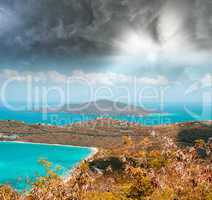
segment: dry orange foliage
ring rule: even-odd
[[[45,167],[47,174],[45,177],[39,177],[33,188],[27,195],[17,193],[7,186],[0,187],[0,200],[212,200],[212,177],[211,154],[211,144],[207,144],[202,141],[197,141],[195,147],[185,148],[179,148],[169,137],[160,138],[162,144],[160,149],[154,149],[150,138],[144,138],[140,143],[140,147],[135,147],[133,140],[129,137],[124,137],[124,146],[118,150],[112,150],[101,153],[93,158],[96,162],[100,157],[103,164],[108,157],[112,155],[121,161],[124,167],[122,170],[117,171],[112,167],[113,163],[109,163],[105,170],[99,166],[89,166],[93,160],[82,162],[80,166],[75,169],[71,178],[66,182],[56,175],[56,171],[50,171],[51,162],[45,161],[39,161]],[[198,148],[205,149],[207,157],[203,158],[198,153]]]

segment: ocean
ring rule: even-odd
[[[41,160],[47,160],[53,164],[52,169],[56,168],[57,166],[61,166],[61,170],[57,173],[64,176],[75,166],[82,160],[89,156],[93,150],[90,148],[85,148],[68,146],[56,145],[35,144],[29,143],[7,142],[0,142],[0,151],[1,149],[0,158],[0,184],[9,184],[14,188],[19,191],[27,190],[31,188],[31,184],[35,181],[37,177],[45,175],[44,167],[41,166],[38,161]]]
[[[143,117],[129,116],[125,116],[111,117],[111,118],[144,124],[145,125],[153,125],[172,124],[182,122],[194,121],[203,120],[212,120],[212,107],[210,104],[204,105],[192,103],[170,103],[165,105],[160,114],[155,114],[147,115]],[[45,124],[63,126],[69,124],[91,120],[94,120],[100,116],[94,115],[84,115],[67,113],[63,112],[59,113],[46,113],[44,114],[40,112],[26,111],[16,112],[18,111],[12,111],[2,107],[0,109],[0,120],[15,120],[22,121],[28,124],[39,124],[37,123]]]
[[[36,176],[45,174],[43,168],[38,164],[38,160],[42,158],[46,159],[53,163],[62,167],[61,175],[66,173],[82,160],[86,158],[91,153],[91,149],[87,148],[70,147],[49,145],[33,144],[12,143],[4,142],[0,142],[0,184],[11,184],[15,189],[20,190],[30,188],[30,184],[27,183],[27,180],[34,181]],[[112,118],[120,120],[126,120],[130,122],[140,123],[148,126],[166,124],[171,124],[183,122],[202,120],[212,120],[212,112],[211,105],[189,104],[188,105],[182,104],[166,104],[161,114],[153,114],[142,117],[125,116],[111,117]],[[53,113],[43,114],[39,112],[33,112],[21,111],[23,112],[12,111],[2,107],[0,110],[0,120],[15,120],[22,121],[28,124],[46,124],[62,126],[73,123],[78,122],[93,120],[101,116],[89,115],[83,115],[67,113],[63,112],[59,113]]]
[[[212,120],[212,105],[209,104],[203,105],[195,103],[170,103],[165,105],[161,113],[155,114],[154,113],[143,117],[129,116],[122,116],[116,117],[116,119],[129,121],[130,122],[134,122],[146,125],[147,126],[151,126],[167,124],[173,124],[177,123],[193,121],[197,121]]]

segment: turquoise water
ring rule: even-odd
[[[179,122],[183,122],[201,120],[212,120],[212,107],[210,104],[206,105],[188,103],[181,104],[171,103],[166,105],[161,111],[169,114],[154,114],[143,117],[124,116],[114,117],[113,118],[121,120],[126,120],[132,122],[140,123],[146,125],[154,125],[167,124],[171,124]],[[99,116],[91,115],[83,115],[60,112],[62,113],[52,113],[44,114],[37,112],[27,112],[25,111],[21,112],[11,111],[4,108],[0,108],[0,120],[15,120],[22,121],[29,124],[43,123],[44,124],[59,125],[63,126],[64,125],[73,123],[78,122],[92,120],[96,119]],[[160,110],[160,108],[156,106],[148,107],[156,110]]]
[[[27,184],[27,180],[34,180],[36,174],[43,175],[44,171],[37,161],[42,158],[48,159],[51,162],[62,167],[60,174],[63,174],[72,168],[83,159],[87,157],[91,153],[91,149],[85,148],[58,146],[47,145],[31,144],[9,143],[0,143],[0,184],[8,183],[18,190],[28,189],[31,184]],[[211,105],[204,105],[204,107],[198,104],[187,104],[185,110],[185,104],[166,104],[162,112],[166,114],[154,114],[143,117],[136,117],[126,116],[112,117],[121,120],[126,120],[130,122],[134,122],[149,125],[171,124],[179,122],[183,122],[199,120],[212,120],[212,112]],[[62,126],[67,124],[84,121],[93,120],[99,116],[89,115],[81,115],[66,113],[49,113],[44,115],[38,112],[17,112],[5,109],[6,108],[0,108],[0,120],[15,120],[22,121],[29,124],[44,123],[42,124],[60,125]]]
[[[68,124],[84,121],[92,120],[96,119],[96,116],[90,115],[82,115],[67,113],[63,112],[59,113],[50,113],[44,114],[40,112],[36,112],[30,111],[32,112],[24,111],[12,111],[4,108],[0,108],[0,120],[13,120],[22,121],[28,124],[35,124],[39,123],[46,124],[57,125],[62,126]]]
[[[212,120],[212,105],[210,104],[204,105],[192,103],[177,103],[179,104],[173,103],[169,103],[171,104],[166,104],[162,111],[165,114],[155,114],[147,115],[143,117],[139,117],[123,116],[116,117],[116,119],[122,120],[126,120],[130,122],[131,122],[142,123],[140,124],[155,126],[153,125],[172,124],[184,122],[195,121]]]
[[[45,171],[42,166],[37,163],[41,159],[46,159],[54,164],[53,167],[60,166],[62,167],[59,173],[60,175],[64,175],[77,164],[82,160],[89,156],[92,150],[89,148],[84,148],[68,146],[45,145],[41,144],[22,143],[10,142],[0,142],[0,184],[9,184],[13,187],[18,190],[29,189],[31,185],[29,182],[29,179],[32,183],[37,175],[45,175]]]

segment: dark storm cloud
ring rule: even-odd
[[[69,54],[78,53],[92,54],[110,52],[113,48],[112,40],[120,33],[120,30],[133,27],[138,29],[142,27],[146,29],[150,28],[149,32],[155,37],[157,37],[155,27],[155,16],[158,11],[160,4],[158,0],[142,1],[114,0],[53,0],[30,0],[8,1],[1,1],[1,9],[5,9],[7,13],[1,13],[0,22],[11,15],[11,19],[8,19],[5,23],[9,24],[10,28],[6,28],[6,25],[3,25],[4,30],[1,39],[2,46],[13,47],[13,50],[17,49],[28,52],[33,51],[40,52],[42,48],[43,53],[65,53]],[[150,27],[151,22],[154,26]]]
[[[188,34],[188,39],[195,47],[205,49],[211,49],[212,33],[212,4],[211,0],[120,0],[18,0],[1,0],[0,5],[0,61],[3,62],[8,59],[19,60],[30,63],[49,59],[62,60],[78,56],[93,56],[114,54],[116,50],[114,46],[114,42],[120,35],[123,32],[130,29],[137,31],[141,30],[147,33],[156,43],[160,44],[163,40],[161,29],[161,16],[165,13],[167,9],[178,13],[179,17],[182,17],[183,24],[178,33]]]

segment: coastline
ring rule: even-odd
[[[149,129],[148,126],[141,126],[136,124],[132,124],[133,129],[126,128],[125,123],[123,126],[121,121],[113,121],[119,125],[117,126],[113,126],[114,130],[112,132],[108,129],[106,133],[104,132],[100,132],[103,134],[95,133],[93,129],[85,128],[85,132],[80,132],[79,126],[76,125],[77,135],[74,131],[69,133],[68,131],[63,133],[64,139],[62,140],[57,140],[57,133],[58,135],[57,129],[52,131],[47,132],[41,136],[38,134],[39,137],[34,137],[33,133],[30,135],[30,133],[25,136],[18,138],[14,140],[6,140],[0,142],[15,143],[20,143],[38,145],[58,146],[69,147],[74,147],[84,149],[82,148],[88,149],[89,152],[81,159],[73,165],[68,167],[64,173],[60,176],[63,181],[67,182],[71,179],[75,177],[81,163],[86,160],[92,159],[97,154],[99,150],[106,148],[112,148],[114,147],[109,145],[111,144],[115,146],[119,144],[119,142],[123,135],[127,131],[128,133],[132,133],[132,137],[137,137],[141,138],[146,135],[150,135],[154,129],[156,135],[168,135],[169,137],[176,138],[178,133],[185,127],[199,128],[201,124],[206,123],[211,124],[212,120],[200,121],[185,122],[166,125],[151,126]],[[102,125],[108,125],[107,120],[102,119]],[[81,143],[81,139],[83,135],[85,142]],[[96,130],[98,131],[102,131],[101,126],[99,130],[97,125]],[[136,134],[133,135],[133,131],[137,131]],[[100,148],[98,149],[91,146],[96,146]],[[70,142],[72,145],[66,144]],[[38,142],[32,142],[34,141],[40,141]],[[31,136],[32,137],[27,137],[27,136]],[[93,123],[95,124],[95,120]],[[114,143],[110,141],[114,141]]]
[[[93,148],[95,149],[96,147],[83,146],[75,145],[71,145],[55,144],[47,143],[35,142],[19,141],[17,140],[11,141],[3,140],[5,141],[0,141],[0,142],[5,143],[13,143],[28,144],[39,145],[54,146],[70,147],[83,148],[89,149],[93,149]]]
[[[74,175],[74,172],[77,168],[83,161],[87,161],[93,157],[93,156],[97,154],[99,150],[97,149],[99,148],[93,147],[79,146],[69,145],[55,144],[41,143],[37,143],[21,141],[0,141],[0,143],[12,143],[29,144],[37,145],[54,146],[69,147],[73,147],[85,149],[90,149],[91,151],[88,156],[79,162],[70,169],[68,170],[67,171],[64,175],[61,175],[62,178],[65,183],[69,181]]]
[[[79,167],[81,163],[85,161],[87,161],[96,155],[98,152],[99,151],[98,148],[94,147],[91,147],[91,152],[86,158],[82,160],[78,163],[64,175],[63,176],[63,181],[66,183],[75,175],[74,173],[76,169],[77,171],[78,165]]]
[[[49,187],[47,183],[46,185],[48,188],[48,194],[52,194],[56,191],[59,195],[62,190],[66,194],[72,194],[72,186],[75,194],[75,184],[77,187],[76,191],[80,194],[81,188],[81,180],[85,181],[85,187],[90,186],[89,177],[95,182],[91,182],[91,186],[94,185],[93,191],[101,194],[102,190],[99,186],[101,184],[107,192],[110,187],[113,192],[113,182],[114,184],[114,189],[117,189],[120,183],[112,181],[116,179],[116,173],[108,173],[109,176],[102,176],[107,170],[113,161],[109,158],[112,154],[107,154],[104,150],[116,148],[119,151],[114,151],[113,155],[120,160],[120,155],[123,155],[122,148],[124,143],[120,144],[120,140],[123,139],[123,135],[129,135],[135,145],[143,145],[139,142],[145,137],[149,137],[154,149],[162,151],[163,145],[166,144],[170,145],[173,142],[179,150],[185,146],[177,144],[180,142],[176,140],[179,133],[186,134],[181,131],[188,130],[190,134],[192,130],[203,133],[207,136],[207,132],[211,130],[211,121],[207,121],[208,126],[201,122],[187,122],[171,125],[153,127],[149,128],[135,124],[131,126],[127,126],[123,123],[119,121],[112,121],[107,128],[105,125],[108,125],[108,121],[103,119],[101,123],[102,126],[95,126],[95,131],[91,126],[85,127],[81,132],[80,125],[78,125],[69,132],[65,132],[62,134],[56,130],[48,133],[36,136],[32,135],[22,136],[16,139],[7,141],[7,140],[2,142],[15,143],[20,143],[36,145],[44,145],[52,146],[63,146],[68,148],[71,147],[88,148],[88,150],[84,149],[87,153],[71,166],[67,166],[65,170],[61,172],[58,181],[55,185]],[[40,197],[43,195],[43,191],[38,187],[33,187],[33,186],[23,193],[26,195],[31,195],[31,190],[36,197]],[[99,159],[100,159],[107,163],[102,169],[98,163]],[[75,153],[76,154],[68,154],[67,159],[70,159],[72,155],[74,155],[79,158],[79,154]],[[171,140],[162,142],[163,137]],[[134,167],[133,163],[129,162],[128,165]],[[137,148],[132,150],[137,154]],[[124,178],[124,182],[128,182],[127,178]],[[63,141],[58,139],[64,136]],[[90,191],[84,193],[91,195]],[[147,176],[152,177],[151,172]],[[180,143],[185,139],[181,138]],[[15,190],[20,194],[21,191]],[[158,173],[156,168],[155,174]],[[101,180],[97,178],[101,176]],[[135,180],[131,180],[133,184]],[[61,158],[64,156],[61,153]],[[81,141],[83,137],[84,142]],[[33,148],[40,148],[38,146]],[[105,126],[104,130],[101,129]],[[152,152],[152,149],[148,151]],[[169,160],[174,162],[175,160]],[[132,156],[134,156],[133,151]],[[175,174],[173,174],[174,178]]]

